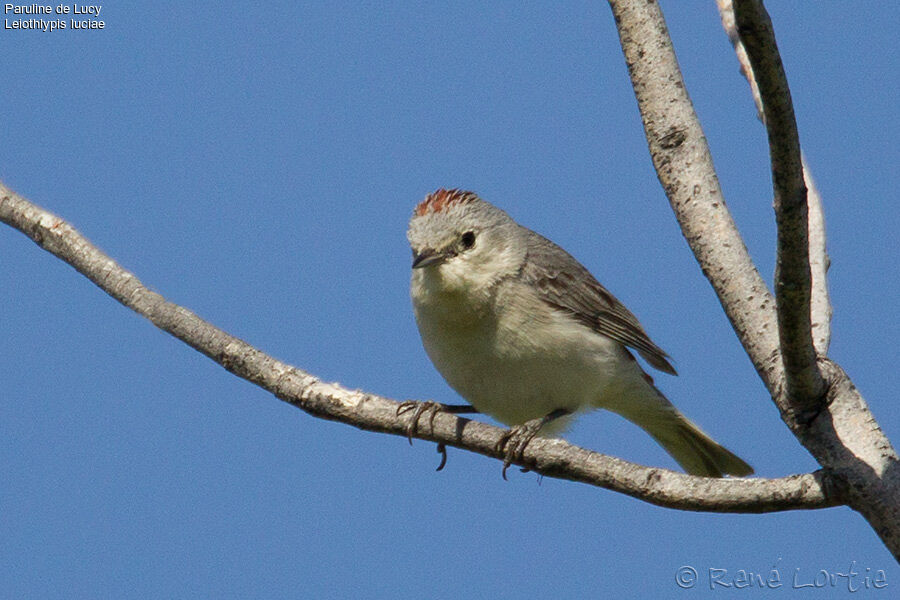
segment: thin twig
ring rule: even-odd
[[[805,184],[807,188],[808,214],[808,235],[809,257],[812,283],[810,315],[814,345],[817,353],[822,356],[827,355],[831,339],[831,325],[833,309],[830,299],[827,274],[830,266],[830,260],[827,250],[827,240],[825,219],[822,201],[804,154],[801,152],[801,158]]]
[[[734,8],[738,34],[746,50],[752,69],[752,77],[758,85],[769,143],[777,230],[777,253],[775,288],[778,316],[780,345],[785,374],[785,383],[788,397],[796,410],[814,414],[821,408],[826,386],[817,362],[817,355],[812,336],[811,305],[812,278],[809,259],[807,190],[804,180],[799,139],[790,92],[769,16],[759,0],[735,0]]]
[[[312,415],[349,424],[362,429],[407,436],[407,416],[397,416],[398,401],[325,383],[297,368],[281,362],[208,323],[190,311],[167,300],[144,286],[137,278],[99,250],[64,220],[34,205],[0,184],[0,220],[30,236],[36,243],[75,268],[112,297],[229,370]],[[574,446],[560,439],[536,439],[529,445],[519,464],[545,476],[576,481],[620,492],[657,505],[693,511],[758,513],[834,506],[841,503],[827,476],[820,472],[775,479],[716,479],[692,476],[631,463]],[[495,445],[506,430],[439,412],[427,427],[421,426],[414,436],[503,460]]]
[[[827,253],[825,220],[821,197],[816,187],[805,157],[801,151],[801,159],[805,184],[807,189],[809,255],[812,281],[811,318],[814,344],[818,355],[826,355],[830,344],[832,308],[827,283],[827,271],[829,267],[829,258]],[[765,117],[762,100],[749,58],[737,30],[732,0],[717,0],[718,6],[723,27],[731,42],[739,62],[741,72],[749,85],[759,120],[765,125]]]
[[[813,420],[798,420],[791,397],[785,393],[778,329],[773,299],[759,277],[721,197],[721,193],[703,133],[684,84],[659,4],[648,0],[610,0],[656,171],[691,249],[714,288],[743,345],[770,392],[786,423],[829,475],[829,479],[849,505],[862,514],[892,553],[900,561],[900,462],[888,438],[880,428],[858,389],[839,366],[823,357],[821,361],[828,378],[827,399]]]
[[[613,12],[656,172],[685,237],[754,366],[783,414],[790,408],[782,399],[783,366],[780,356],[775,300],[756,268],[725,202],[702,127],[688,95],[659,5],[641,0],[609,0]]]

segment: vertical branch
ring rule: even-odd
[[[686,89],[661,10],[657,3],[644,0],[609,0],[640,112],[655,169],[684,235],[754,366],[784,415],[789,408],[782,400],[783,367],[779,354],[778,330],[775,301],[756,269],[724,200],[705,135]]]
[[[775,287],[781,353],[784,366],[786,390],[794,407],[804,411],[816,411],[824,399],[825,383],[817,363],[817,356],[812,337],[811,308],[811,292],[812,280],[809,257],[807,189],[804,180],[799,140],[790,93],[769,17],[760,0],[736,0],[734,5],[738,34],[746,50],[752,69],[752,76],[758,85],[769,142],[778,235]]]
[[[772,140],[774,167],[781,151],[794,147],[795,171],[775,171],[778,184],[789,173],[788,182],[800,191],[799,196],[782,199],[791,217],[798,217],[802,242],[801,264],[807,274],[798,281],[806,285],[805,348],[803,333],[780,328],[773,298],[759,277],[724,203],[705,138],[684,84],[660,8],[654,0],[608,0],[611,6],[640,112],[654,166],[685,236],[747,352],[767,386],[787,425],[800,441],[835,480],[834,490],[866,518],[896,558],[900,559],[900,469],[897,455],[850,379],[836,364],[823,359],[823,368],[828,377],[827,400],[816,406],[819,397],[797,394],[797,382],[821,381],[812,346],[809,317],[809,265],[806,261],[806,192],[802,178],[800,153],[792,111],[787,124],[793,134],[775,131],[785,115],[769,116],[778,99],[769,100],[772,85],[762,85],[765,78],[784,77],[769,25],[767,39],[755,51],[774,52],[778,74],[754,64],[770,136],[793,135],[793,145]],[[781,335],[801,340],[800,359],[812,355],[813,372],[794,372],[793,390],[786,386],[782,349],[796,351],[783,345]],[[819,407],[818,418],[799,420],[797,412]],[[797,282],[796,275],[783,267],[779,276]],[[779,240],[786,233],[779,215]],[[792,369],[805,366],[802,361],[789,363]],[[787,305],[796,299],[787,297]]]
[[[809,259],[812,283],[811,311],[810,315],[815,348],[818,354],[823,356],[827,355],[831,337],[832,307],[828,290],[827,272],[830,265],[830,259],[828,255],[824,211],[820,196],[806,161],[805,155],[801,151],[801,157],[805,184],[807,188],[808,216],[808,233]]]
[[[811,300],[811,319],[814,345],[818,354],[826,355],[830,344],[832,311],[827,282],[827,272],[829,265],[829,258],[827,254],[825,223],[821,199],[804,156],[801,150],[801,159],[804,179],[807,189],[809,257],[812,281]],[[733,7],[732,0],[717,0],[723,27],[732,44],[740,65],[741,72],[748,82],[760,121],[765,125],[765,117],[759,89],[748,55],[738,33]]]

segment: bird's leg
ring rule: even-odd
[[[479,411],[472,406],[467,404],[459,405],[444,404],[433,401],[425,401],[423,402],[411,400],[399,403],[396,413],[399,416],[411,410],[414,410],[412,417],[406,428],[406,433],[411,446],[413,437],[417,429],[420,418],[427,410],[429,413],[429,424],[433,429],[433,424],[434,418],[437,412],[445,412],[453,414],[463,414],[478,413]]]
[[[433,430],[433,424],[434,418],[437,412],[445,412],[453,414],[471,414],[480,412],[472,406],[467,404],[457,405],[444,404],[432,401],[419,402],[410,400],[400,403],[397,409],[397,416],[414,409],[412,417],[406,428],[406,433],[411,446],[413,437],[417,429],[420,418],[427,410],[429,413],[429,425]],[[436,470],[439,471],[443,469],[447,460],[447,452],[444,443],[438,443],[437,447],[437,451],[442,455],[440,463]]]
[[[495,448],[498,452],[504,452],[504,461],[502,473],[503,479],[507,480],[506,471],[513,461],[521,461],[526,447],[545,425],[564,416],[570,415],[572,411],[565,409],[557,409],[543,416],[512,427],[500,438]]]

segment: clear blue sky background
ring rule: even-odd
[[[534,3],[235,3],[125,2],[102,6],[103,31],[0,31],[0,180],[66,219],[149,286],[259,348],[330,381],[400,399],[459,400],[431,366],[419,342],[406,293],[410,258],[404,231],[414,203],[440,185],[472,189],[571,251],[638,315],[655,340],[674,357],[681,376],[657,378],[674,403],[768,478],[813,470],[817,465],[784,427],[683,240],[652,169],[610,11],[604,2]],[[863,518],[846,508],[759,516],[695,514],[658,508],[605,490],[515,472],[504,483],[498,462],[451,449],[448,468],[437,474],[434,446],[314,419],[233,376],[123,307],[19,233],[0,226],[0,596],[7,598],[466,598],[697,597],[708,594],[708,568],[781,573],[785,588],[752,597],[788,597],[796,568],[807,584],[819,571],[884,570],[890,587],[863,597],[896,597],[900,570]],[[773,2],[769,3],[792,88],[803,144],[827,206],[834,316],[832,355],[851,374],[887,434],[900,443],[897,405],[898,275],[898,3]],[[772,280],[774,236],[766,140],[712,1],[663,2],[686,80],[711,145],[727,201],[765,278]],[[648,436],[613,415],[597,413],[580,420],[568,437],[578,444],[646,464],[676,467]],[[685,564],[700,571],[698,588],[685,592],[675,585],[676,570]],[[810,599],[842,596],[837,590],[806,591]]]

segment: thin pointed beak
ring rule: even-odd
[[[439,252],[430,248],[426,248],[417,254],[414,254],[412,265],[412,269],[422,268],[442,263],[444,261],[449,257],[446,253]]]

